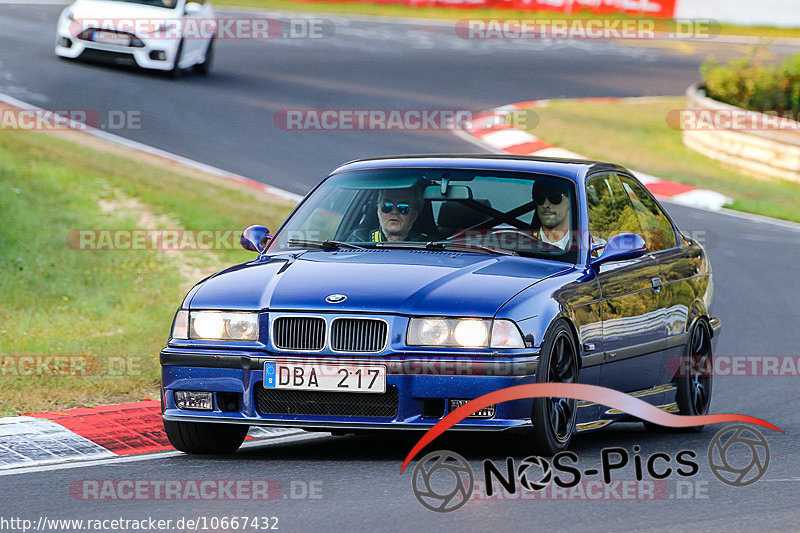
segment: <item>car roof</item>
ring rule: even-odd
[[[355,160],[342,165],[333,171],[331,175],[351,170],[394,168],[418,168],[422,167],[433,168],[462,168],[496,170],[514,170],[532,172],[540,172],[570,178],[580,182],[586,175],[599,171],[625,171],[624,167],[614,164],[589,160],[498,154],[422,154],[417,155],[385,156]]]

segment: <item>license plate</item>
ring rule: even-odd
[[[95,31],[92,36],[92,40],[99,43],[120,45],[125,46],[129,46],[131,41],[129,36],[119,34],[114,32],[102,31]]]
[[[264,388],[283,389],[371,393],[383,393],[386,389],[386,366],[375,364],[341,364],[333,362],[321,361],[291,360],[277,360],[264,363]]]

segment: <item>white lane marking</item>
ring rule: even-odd
[[[759,224],[763,224],[782,227],[781,228],[796,232],[800,232],[800,223],[773,218],[765,216],[738,211],[728,208],[723,208],[713,212],[718,214],[740,219]],[[661,203],[674,204],[670,199],[662,199]],[[691,207],[703,211],[708,211],[705,209],[699,208],[692,206],[681,206],[684,207]]]
[[[662,181],[661,179],[652,175],[643,172],[637,171],[631,171],[634,175],[642,184],[646,185]]]
[[[302,200],[303,196],[269,185],[202,163],[156,148],[109,133],[100,129],[89,128],[82,124],[69,119],[69,126],[77,131],[141,152],[167,159],[184,166],[223,178],[241,182],[246,182],[256,184],[266,192],[296,202]],[[0,102],[21,109],[40,112],[45,110],[6,94],[0,92]]]
[[[481,136],[481,139],[488,144],[501,149],[520,144],[530,142],[535,142],[537,138],[522,130],[511,128],[509,129],[502,129]]]
[[[22,467],[9,470],[0,470],[0,477],[20,474],[44,472],[59,470],[121,464],[188,455],[175,450],[156,452],[141,455],[115,456],[111,458],[92,460],[84,460],[68,463]],[[239,450],[245,450],[266,445],[291,443],[317,439],[330,438],[330,433],[316,433],[308,434],[304,432],[299,434],[268,438],[245,442]]]
[[[26,466],[50,465],[67,461],[102,459],[116,456],[112,452],[52,421],[26,416],[0,418],[0,470],[10,469]]]
[[[733,203],[733,199],[715,191],[700,189],[693,190],[671,196],[670,199],[673,203],[694,207],[709,209],[713,211],[719,211],[722,207]]]
[[[462,140],[470,143],[482,149],[483,151],[496,154],[507,154],[504,150],[499,149],[482,142],[482,141],[473,135],[463,130],[457,129],[452,131],[453,134],[458,137]]]
[[[800,223],[782,220],[760,215],[737,211],[728,208],[724,208],[718,213],[758,223],[774,225],[777,225],[789,230],[800,231]]]
[[[554,157],[572,159],[580,159],[585,160],[586,158],[578,154],[562,148],[556,147],[547,147],[549,148],[544,148],[537,151],[532,155],[543,157]]]

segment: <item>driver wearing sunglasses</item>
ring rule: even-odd
[[[533,197],[536,207],[536,212],[541,225],[535,236],[544,242],[564,250],[568,247],[570,240],[571,203],[568,189],[552,184],[540,184],[534,186]]]
[[[405,189],[386,189],[380,191],[377,204],[377,212],[379,227],[370,231],[359,228],[352,232],[348,240],[358,242],[393,242],[412,241],[426,242],[430,240],[428,235],[411,231],[418,217],[423,200],[422,191],[414,188]]]

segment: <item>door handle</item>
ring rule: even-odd
[[[653,277],[655,278],[651,278],[651,283],[652,287],[655,292],[660,292],[662,286],[662,282],[660,278],[658,277]]]

